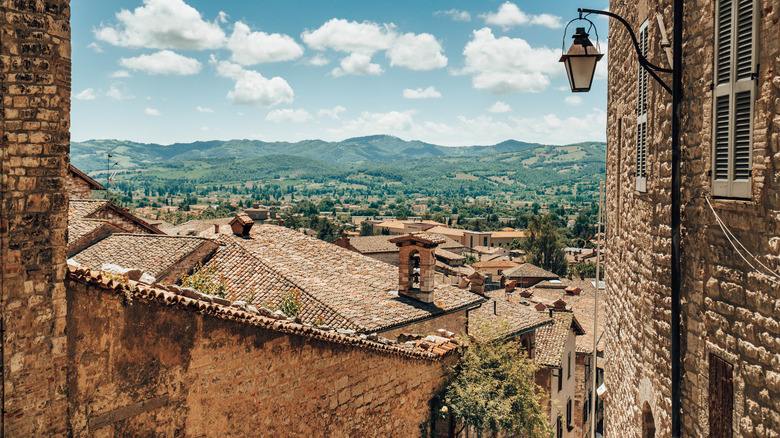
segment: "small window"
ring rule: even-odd
[[[709,419],[710,431],[709,436],[713,438],[732,438],[733,399],[733,366],[714,354],[710,354],[709,371]]]
[[[559,373],[558,380],[558,386],[557,390],[558,392],[562,391],[563,376],[563,372],[562,369],[558,369]]]
[[[719,0],[716,6],[714,86],[712,123],[713,127],[712,162],[712,195],[717,196],[739,198],[751,198],[753,120],[757,72],[756,9],[755,0]]]
[[[567,376],[567,380],[571,378],[572,360],[572,356],[570,351],[568,354],[568,365]]]
[[[562,417],[559,415],[557,419],[556,428],[556,434],[557,438],[562,438],[563,436],[563,430]]]
[[[637,78],[637,106],[636,110],[637,116],[636,149],[636,190],[642,192],[646,192],[647,170],[648,128],[647,118],[648,100],[648,92],[649,76],[647,70],[639,64]],[[638,40],[639,47],[642,55],[646,57],[648,50],[648,22],[646,21],[640,26]]]
[[[573,424],[572,417],[572,403],[571,399],[568,399],[566,406],[566,420],[567,428],[570,429],[573,427],[572,422]]]

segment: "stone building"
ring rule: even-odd
[[[780,3],[776,0],[706,0],[685,3],[682,35],[681,179],[682,377],[682,436],[778,436],[780,432],[780,260],[780,198],[778,194],[780,163]],[[606,270],[607,295],[605,436],[670,436],[672,411],[670,342],[671,306],[671,96],[640,68],[626,28],[610,20],[607,165]],[[671,1],[648,0],[636,3],[611,2],[610,11],[626,18],[651,63],[669,68],[659,18],[668,31],[673,26]],[[669,84],[672,75],[661,74]]]

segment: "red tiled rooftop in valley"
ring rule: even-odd
[[[225,234],[220,235],[220,241],[227,248],[229,242],[255,257],[258,262],[277,275],[280,280],[280,287],[270,283],[262,289],[271,292],[293,286],[309,299],[333,310],[343,319],[340,323],[364,332],[382,331],[400,325],[426,319],[434,316],[475,306],[483,300],[481,296],[444,284],[436,284],[434,304],[426,304],[398,295],[398,269],[388,264],[283,227],[271,225],[255,225],[247,239]],[[230,263],[215,263],[211,264],[219,271],[230,277]],[[317,318],[312,313],[306,318]]]
[[[542,327],[553,322],[548,313],[536,311],[532,306],[519,303],[508,299],[504,291],[495,291],[487,293],[490,299],[480,307],[469,312],[469,335],[476,336],[484,336],[488,335],[492,338],[509,337]]]
[[[158,285],[151,285],[130,281],[121,281],[97,271],[68,266],[67,276],[71,280],[95,286],[122,296],[126,299],[161,303],[173,309],[198,313],[214,318],[228,320],[257,327],[261,329],[291,334],[338,344],[350,345],[375,351],[386,354],[420,360],[436,361],[458,350],[459,346],[457,339],[447,339],[436,336],[404,344],[397,344],[391,341],[385,342],[361,335],[319,329],[306,324],[300,324],[288,319],[277,319],[264,316],[258,313],[233,306],[215,302],[211,297],[203,296],[192,298],[169,291]]]
[[[584,333],[573,313],[567,312],[553,312],[552,318],[553,323],[536,331],[536,349],[534,358],[534,362],[542,366],[555,367],[560,367],[567,337],[570,329],[574,328],[577,335],[582,335]]]
[[[393,243],[390,240],[400,236],[379,235],[377,236],[356,236],[348,238],[348,243],[360,253],[365,254],[388,252],[398,252],[398,247]],[[461,249],[462,245],[448,237],[439,234],[425,232],[420,234],[424,234],[439,241],[437,248],[437,252],[443,249]]]
[[[558,275],[539,267],[529,263],[524,263],[512,268],[504,271],[503,275],[508,278],[534,278],[559,279]]]
[[[126,232],[141,232],[155,234],[165,234],[154,226],[105,200],[92,200],[72,199],[69,201],[68,218],[69,222],[78,219],[103,219],[118,227]]]
[[[515,262],[506,260],[503,261],[499,260],[494,261],[486,261],[473,263],[472,266],[477,269],[504,269],[508,270],[512,268],[517,267],[519,264]]]
[[[126,268],[134,268],[139,269],[155,277],[160,276],[191,254],[201,249],[216,248],[215,244],[206,239],[194,237],[184,237],[148,234],[113,234],[87,248],[73,256],[72,260],[87,268],[99,270],[104,263],[114,264]]]

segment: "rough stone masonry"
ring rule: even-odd
[[[713,355],[733,365],[733,410],[727,419],[734,436],[780,437],[780,285],[742,261],[718,225],[705,197],[711,198],[715,211],[738,240],[766,265],[777,272],[780,261],[780,199],[777,186],[780,179],[780,24],[780,3],[776,0],[755,0],[757,59],[752,137],[752,196],[748,199],[713,198],[711,191],[714,63],[716,0],[685,1],[683,54],[682,163],[682,266],[683,332],[682,435],[692,437],[711,435],[709,366]],[[607,388],[605,436],[639,437],[654,427],[658,437],[670,436],[671,419],[670,364],[670,279],[671,97],[650,78],[648,108],[647,191],[638,191],[635,184],[637,123],[637,59],[627,31],[615,21],[610,21],[607,170],[607,330],[605,336],[608,361],[605,376]],[[610,10],[628,20],[635,32],[647,20],[648,58],[653,64],[668,67],[655,14],[659,11],[671,36],[672,1],[643,0],[636,3],[610,2]],[[672,75],[662,75],[670,83]]]
[[[68,0],[1,0],[0,5],[0,90],[2,94],[2,146],[0,153],[0,280],[2,327],[3,410],[1,427],[5,436],[48,436],[64,433],[67,413],[66,391],[65,288],[63,281],[66,273],[67,196],[63,189],[68,167],[70,107],[70,9]]]

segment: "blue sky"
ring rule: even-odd
[[[556,144],[605,139],[606,111],[606,58],[601,62],[591,93],[571,93],[559,58],[564,24],[576,15],[576,7],[607,8],[607,0],[542,2],[534,1],[361,1],[287,0],[283,1],[127,0],[112,1],[72,0],[72,140],[108,138],[165,144],[203,140],[254,139],[269,141],[296,141],[316,138],[333,141],[364,135],[384,134],[445,145],[492,144],[509,139]],[[596,17],[602,52],[606,52],[607,21]]]

